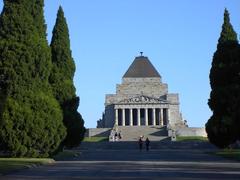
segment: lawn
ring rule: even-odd
[[[53,156],[53,159],[57,161],[62,160],[68,160],[75,157],[77,157],[81,154],[79,152],[75,152],[70,150],[64,150],[63,152],[59,152],[57,155]]]
[[[84,142],[97,142],[108,141],[109,138],[107,137],[85,137],[83,141]]]
[[[197,136],[177,136],[177,141],[208,141],[208,138],[207,137]]]
[[[237,160],[239,161],[240,159],[240,149],[227,149],[220,151],[216,152],[216,156],[217,155],[227,158]]]
[[[54,161],[53,159],[35,158],[0,158],[0,175],[7,174],[13,171],[21,170],[22,169],[31,167],[35,165],[40,165],[54,163]]]

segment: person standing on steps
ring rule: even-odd
[[[146,149],[146,151],[149,151],[150,139],[149,141],[148,136],[145,141]]]
[[[119,131],[118,134],[118,139],[121,140],[122,138],[121,131]]]
[[[138,141],[139,147],[140,152],[142,149],[143,141],[141,135]]]
[[[118,135],[117,130],[114,135],[115,141],[118,141]]]

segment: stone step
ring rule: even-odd
[[[160,141],[164,139],[168,138],[168,134],[166,126],[118,126],[116,129],[117,132],[120,132],[121,136],[121,141],[137,141],[141,135],[145,140],[147,136],[150,140],[151,141]]]
[[[167,138],[161,141],[151,141],[150,144],[150,149],[196,149],[194,150],[203,149],[215,149],[217,148],[208,142],[200,141],[190,141],[176,142],[170,141],[170,138]],[[139,145],[138,146],[138,141],[120,142],[122,141],[116,142],[109,142],[105,141],[107,142],[82,142],[80,146],[74,149],[77,150],[123,150],[138,149]],[[145,142],[144,144],[144,149],[145,147]]]

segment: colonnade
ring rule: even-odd
[[[154,125],[152,126],[158,125],[162,125],[160,126],[167,125],[169,121],[170,115],[169,109],[165,108],[118,108],[116,109],[115,110],[115,124],[119,126],[147,126]]]

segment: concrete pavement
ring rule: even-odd
[[[69,179],[116,179],[153,179],[176,180],[204,180],[213,179],[220,180],[224,179],[231,180],[240,180],[240,163],[224,159],[220,157],[211,155],[206,153],[206,150],[188,150],[184,149],[176,150],[166,149],[152,150],[148,152],[144,151],[140,152],[138,149],[124,150],[104,150],[90,150],[80,151],[81,155],[70,160],[66,161],[59,161],[52,165],[44,166],[21,171],[7,176],[0,177],[0,179]]]

